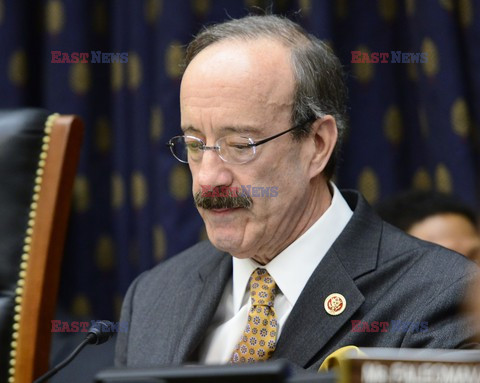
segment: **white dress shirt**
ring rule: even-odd
[[[227,284],[211,324],[207,330],[207,336],[200,349],[200,362],[208,364],[216,364],[227,363],[246,326],[248,314],[251,305],[248,282],[251,274],[258,267],[266,269],[275,281],[280,291],[276,296],[274,305],[279,327],[277,339],[281,336],[281,331],[292,309],[313,272],[331,246],[347,224],[353,213],[336,186],[330,183],[333,196],[331,204],[325,212],[309,229],[266,265],[261,265],[249,258],[245,259],[240,259],[233,257],[233,277]]]

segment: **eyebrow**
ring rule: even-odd
[[[190,125],[188,126],[181,126],[181,129],[184,134],[190,133],[194,133],[201,134],[200,130],[197,129]]]
[[[219,133],[225,134],[226,133],[248,134],[258,134],[262,131],[260,129],[250,126],[226,126],[219,129]],[[184,134],[189,133],[193,133],[202,134],[202,132],[198,129],[190,125],[188,126],[182,126],[181,128]]]

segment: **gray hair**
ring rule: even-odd
[[[304,126],[292,131],[293,138],[299,141],[310,134],[311,122],[328,114],[335,118],[338,132],[338,138],[334,153],[331,157],[324,171],[324,175],[329,179],[334,173],[339,154],[339,150],[347,128],[347,91],[342,67],[339,60],[325,43],[305,31],[302,27],[286,18],[276,15],[266,15],[262,16],[249,16],[206,27],[200,32],[188,46],[186,51],[185,68],[198,53],[210,45],[223,40],[254,40],[263,37],[271,38],[280,42],[291,49],[292,68],[295,79],[295,89],[292,113],[292,126]]]

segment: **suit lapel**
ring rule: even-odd
[[[198,347],[200,343],[206,334],[206,330],[211,322],[217,308],[226,285],[232,274],[232,265],[231,256],[227,254],[217,254],[222,259],[214,261],[202,268],[199,272],[198,279],[189,290],[189,294],[188,301],[190,302],[189,306],[186,310],[187,314],[184,328],[179,331],[183,331],[178,346],[177,350],[173,358],[173,363],[178,364],[183,363],[190,359],[193,353]]]
[[[355,279],[375,269],[377,261],[382,228],[382,221],[376,216],[363,198],[357,193],[348,193],[342,193],[352,209],[354,214],[344,230],[334,243],[312,275],[292,310],[284,326],[275,351],[274,359],[285,358],[305,368],[314,357],[319,353],[360,307],[365,299],[355,283]],[[337,316],[328,315],[324,307],[325,299],[332,293],[340,293],[346,298],[346,310]]]
[[[322,261],[310,279],[295,305],[284,326],[275,353],[275,358],[285,358],[305,368],[311,358],[315,356],[365,301],[363,296],[344,268],[336,255],[332,250]],[[337,316],[328,315],[324,308],[325,299],[332,293],[340,293],[346,298],[346,310]]]

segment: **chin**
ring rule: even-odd
[[[238,250],[237,241],[232,238],[219,238],[218,237],[214,238],[209,237],[211,242],[217,249],[230,253],[230,254],[237,251],[235,250]]]
[[[214,240],[210,240],[214,247],[224,252],[228,253],[232,256],[236,258],[240,259],[253,258],[251,257],[257,253],[252,250],[241,241],[243,240],[224,238],[218,239]]]
[[[242,242],[242,238],[239,238],[238,233],[222,233],[222,229],[215,230],[215,235],[208,234],[208,237],[213,246],[222,251],[228,252],[233,255],[233,253],[239,253],[241,246]]]

